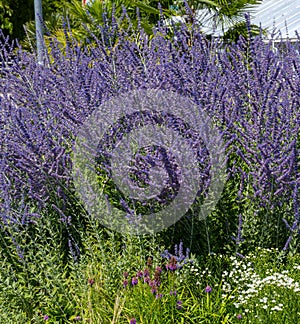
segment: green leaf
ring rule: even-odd
[[[137,7],[138,7],[147,13],[150,13],[159,15],[160,13],[160,11],[159,10],[140,1],[133,1],[133,4]]]

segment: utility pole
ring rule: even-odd
[[[36,31],[37,54],[38,56],[38,64],[43,65],[44,51],[44,41],[43,36],[42,11],[42,0],[34,0],[35,19]]]

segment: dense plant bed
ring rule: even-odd
[[[59,243],[53,235],[42,237],[46,225],[41,224],[39,237],[28,242],[28,250],[21,260],[15,252],[10,254],[11,260],[5,258],[1,259],[0,292],[0,305],[1,323],[72,323],[76,322],[89,323],[230,323],[268,323],[272,321],[279,323],[295,323],[300,314],[300,254],[287,255],[275,249],[257,249],[243,258],[239,256],[218,254],[197,256],[189,253],[182,243],[175,245],[174,250],[166,251],[163,246],[158,246],[155,238],[118,238],[95,227],[85,239],[84,246],[87,253],[82,256],[79,262],[69,262],[67,267],[58,253]]]
[[[77,321],[97,323],[208,323],[260,322],[295,323],[299,315],[299,200],[300,158],[299,45],[286,42],[284,54],[275,50],[260,37],[244,39],[229,45],[216,40],[208,41],[197,27],[182,25],[171,30],[160,27],[151,39],[142,29],[123,31],[114,20],[100,29],[101,37],[87,47],[82,47],[67,34],[64,47],[53,39],[43,65],[37,64],[35,55],[19,48],[16,61],[7,69],[1,70],[0,89],[0,231],[1,274],[0,287],[1,321],[16,323],[38,322],[67,323]],[[105,228],[100,220],[93,217],[80,197],[73,178],[74,147],[82,126],[97,109],[106,116],[105,105],[119,96],[125,96],[133,91],[153,94],[156,99],[163,92],[168,96],[175,94],[192,102],[197,116],[208,115],[223,140],[226,159],[224,187],[214,209],[204,218],[200,217],[202,205],[209,191],[203,190],[180,219],[156,234],[131,237],[124,232]],[[139,220],[142,212],[163,209],[176,196],[184,166],[173,161],[180,153],[179,146],[166,157],[167,150],[151,146],[139,150],[130,166],[131,178],[142,187],[148,185],[150,166],[168,166],[169,186],[158,198],[136,203],[118,189],[110,172],[109,155],[117,140],[144,122],[138,119],[140,115],[131,114],[120,119],[108,129],[99,145],[97,182],[105,194],[113,213],[121,210]],[[197,119],[188,109],[182,119],[170,114],[143,112],[147,121],[171,128],[180,133],[201,159],[200,148],[203,143],[184,118]],[[204,147],[202,176],[204,185],[209,184],[212,166]],[[163,253],[163,246],[176,256]],[[118,105],[110,113],[118,114]]]

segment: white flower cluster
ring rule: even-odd
[[[198,279],[196,282],[196,285],[201,285],[201,279],[205,277],[205,278],[213,276],[210,270],[208,268],[202,269],[201,268],[199,264],[196,260],[192,260],[194,261],[191,263],[187,263],[183,268],[180,274],[178,273],[180,276],[179,282],[181,283],[183,282],[183,278],[185,275],[188,279],[192,275]]]
[[[223,292],[222,297],[225,298],[232,294],[230,297],[237,300],[234,304],[236,308],[247,305],[250,299],[257,296],[260,291],[267,285],[275,286],[293,290],[296,293],[300,293],[300,286],[299,282],[295,282],[294,279],[288,276],[288,271],[284,269],[281,273],[275,272],[273,274],[271,270],[266,271],[267,277],[261,278],[254,270],[251,262],[245,263],[245,260],[238,260],[234,257],[231,257],[233,268],[230,272],[226,271],[222,272],[223,280],[222,290]],[[283,304],[276,305],[276,299],[269,301],[267,297],[264,297],[258,300],[262,305],[256,304],[257,307],[261,306],[264,309],[270,308],[271,311],[281,311],[283,308]],[[295,267],[294,265],[294,269],[298,269],[298,265]],[[235,288],[232,287],[232,283],[234,283]],[[274,297],[277,297],[276,293]]]

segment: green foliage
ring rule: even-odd
[[[34,19],[34,0],[25,0],[21,1],[11,0],[2,0],[0,3],[0,28],[3,28],[6,35],[10,35],[10,39],[18,39],[19,41],[23,39],[25,35],[24,27],[23,26],[26,22]]]
[[[10,7],[9,4],[5,3],[1,0],[0,3],[0,28],[4,30],[8,31],[8,33],[12,33],[13,29],[13,25],[11,21],[11,16],[12,18],[13,11]]]
[[[215,211],[204,221],[199,218],[197,203],[185,217],[169,228],[154,236],[129,237],[105,229],[97,219],[91,219],[86,216],[84,209],[77,200],[75,192],[60,185],[60,189],[71,199],[66,206],[57,197],[57,183],[48,183],[51,193],[40,218],[32,218],[30,223],[23,221],[2,221],[0,225],[0,323],[43,323],[47,315],[49,323],[72,323],[80,319],[87,323],[128,323],[131,318],[136,318],[138,323],[257,323],[262,322],[291,323],[296,322],[300,314],[300,262],[298,236],[294,235],[288,255],[275,249],[264,250],[260,247],[282,246],[286,238],[287,231],[281,223],[283,216],[290,224],[293,218],[287,211],[293,207],[291,202],[283,201],[281,206],[261,206],[260,201],[255,200],[250,178],[242,179],[242,172],[249,173],[248,166],[239,157],[231,154],[227,168],[238,167],[241,173],[229,178]],[[166,261],[159,254],[166,248],[170,249],[181,239],[193,251],[192,262],[173,272],[165,270]],[[134,286],[129,284],[123,288],[123,271],[128,271],[131,277],[145,268],[149,255],[152,259],[151,275],[155,275],[155,266],[161,266],[162,272],[158,297],[150,291],[149,286],[141,280]],[[74,16],[81,14],[89,28],[94,28],[89,15],[78,5]],[[233,242],[232,235],[237,239],[239,231],[245,241]],[[244,216],[242,229],[237,225],[240,215]],[[242,260],[234,257],[235,252],[246,256]],[[28,206],[30,213],[34,213],[36,206]],[[112,202],[120,198],[116,195],[111,195]],[[243,180],[246,184],[241,192],[240,185]],[[104,176],[100,174],[101,184],[105,182]],[[76,35],[80,40],[86,34],[81,34]],[[100,23],[103,18],[95,14]],[[112,182],[106,190],[112,190]],[[18,210],[20,206],[15,205],[13,209]],[[158,13],[150,10],[149,15]],[[204,291],[209,286],[212,291]],[[54,8],[60,8],[57,2]],[[176,295],[169,293],[176,290]]]
[[[223,39],[227,41],[232,41],[236,42],[240,36],[247,38],[249,32],[245,18],[245,14],[253,12],[253,8],[263,2],[260,0],[215,0],[214,2],[208,1],[209,2],[201,1],[190,1],[191,4],[194,9],[204,9],[208,10],[207,18],[204,16],[205,24],[217,29],[221,29],[224,32]],[[260,27],[255,25],[251,25],[250,27],[252,35],[259,35],[260,31]]]
[[[236,23],[233,27],[231,27],[225,32],[223,36],[224,40],[237,42],[238,41],[240,37],[245,37],[243,38],[247,39],[249,33],[247,23],[244,21]],[[259,33],[264,33],[264,31],[261,31],[260,27],[252,24],[250,26],[250,31],[253,36],[257,36],[261,34]]]
[[[186,16],[186,11],[185,6],[183,1],[163,1],[149,0],[145,1],[131,0],[105,1],[92,1],[87,6],[82,6],[82,2],[78,0],[65,0],[63,1],[43,0],[43,18],[48,34],[55,37],[64,44],[64,31],[62,27],[63,23],[67,20],[71,30],[72,36],[80,43],[89,44],[91,41],[90,37],[92,32],[95,36],[99,36],[99,31],[98,26],[102,26],[105,19],[111,19],[112,13],[119,19],[124,14],[123,10],[126,9],[126,14],[131,21],[122,20],[121,29],[128,30],[129,26],[137,29],[139,25],[146,31],[148,35],[153,35],[153,29],[158,23],[162,16],[166,19],[172,16]],[[202,0],[200,1],[187,1],[194,13],[198,9],[208,9],[208,12],[214,13],[213,18],[217,21],[211,22],[211,26],[215,25],[224,29],[230,27],[224,34],[224,40],[236,41],[240,35],[247,36],[247,29],[244,14],[262,1],[254,0],[218,1]],[[31,17],[26,23],[27,37],[22,44],[28,49],[34,47],[35,39],[35,24]],[[257,34],[261,31],[258,26],[251,25],[252,34]]]
[[[70,31],[72,35],[78,42],[86,45],[91,42],[91,33],[98,37],[100,36],[99,26],[103,26],[105,21],[112,19],[112,15],[117,18],[121,29],[126,30],[131,26],[131,28],[137,29],[139,24],[149,35],[153,34],[153,29],[160,18],[161,14],[158,8],[158,1],[147,2],[143,1],[120,0],[116,1],[94,1],[83,7],[82,2],[77,0],[64,1],[64,5],[60,5],[56,2],[52,3],[53,11],[47,10],[44,15],[45,25],[47,29],[47,34],[54,36],[63,44],[65,44],[65,32],[62,26],[67,21],[70,27]],[[27,49],[35,43],[35,26],[33,21],[26,23],[28,38],[24,43]],[[164,4],[162,4],[162,13],[167,17],[171,15],[172,11],[168,9],[168,5],[164,10]],[[126,14],[130,21],[123,18],[120,25],[121,18],[124,14],[124,9],[126,10]],[[139,8],[139,14],[136,12]],[[47,43],[48,37],[45,38]]]
[[[37,230],[34,235],[29,235],[25,230],[13,233],[17,238],[18,246],[12,241],[8,228],[2,223],[2,232],[0,276],[0,323],[43,323],[47,315],[47,323],[73,323],[80,320],[84,323],[128,323],[132,317],[139,323],[238,323],[252,323],[267,322],[271,319],[280,323],[284,321],[291,322],[299,316],[300,280],[300,254],[283,256],[275,249],[257,249],[242,259],[222,254],[215,254],[198,256],[192,255],[191,260],[180,269],[173,271],[166,271],[165,266],[167,260],[163,260],[159,253],[166,247],[157,245],[158,237],[123,237],[105,229],[96,221],[90,220],[87,233],[83,234],[84,249],[79,260],[75,262],[71,255],[65,261],[61,255],[61,244],[57,235],[50,231],[49,217],[45,215],[34,224]],[[161,283],[158,289],[159,297],[151,292],[149,285],[140,278],[135,286],[131,286],[131,279],[139,271],[148,267],[152,277],[157,266],[161,267]],[[128,272],[128,285],[124,288],[124,272]],[[252,284],[254,291],[247,290]],[[237,319],[238,314],[242,315],[242,320]],[[258,284],[260,289],[254,290]],[[149,264],[149,255],[152,260]]]

